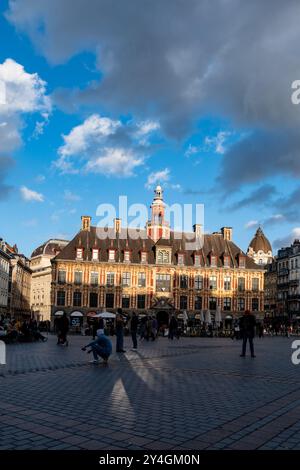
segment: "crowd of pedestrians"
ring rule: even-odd
[[[18,319],[14,319],[9,316],[1,315],[0,324],[0,339],[7,343],[12,342],[16,342],[47,341],[47,336],[42,334],[40,326],[36,319],[23,319],[25,320]],[[48,325],[43,325],[43,329],[48,327]]]

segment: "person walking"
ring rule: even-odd
[[[240,326],[243,340],[241,357],[245,357],[246,353],[246,348],[247,340],[249,341],[249,345],[250,349],[251,357],[254,358],[256,357],[254,353],[254,347],[253,340],[255,332],[256,320],[255,315],[251,314],[249,310],[246,310],[243,317],[240,320]]]
[[[67,317],[66,313],[65,311],[60,319],[59,318],[58,325],[58,339],[57,344],[60,345],[60,344],[63,345],[68,346],[67,334],[69,330],[69,321]]]
[[[116,339],[117,337],[116,344],[116,352],[119,353],[125,353],[124,346],[123,347],[124,337],[124,322],[121,308],[120,307],[117,311],[115,332],[116,332]]]
[[[137,337],[138,321],[138,317],[135,311],[133,311],[132,314],[130,325],[131,335],[133,343],[133,346],[132,350],[135,351],[137,350]]]
[[[112,352],[112,344],[109,338],[104,334],[98,333],[95,341],[93,341],[82,348],[83,352],[84,351],[89,347],[92,349],[88,352],[92,352],[93,354],[94,359],[89,362],[97,364],[99,361],[98,357],[102,358],[105,366],[108,362],[108,359]]]
[[[169,333],[168,338],[172,340],[173,340],[174,336],[177,336],[178,323],[176,319],[174,314],[172,314],[169,324]]]
[[[157,336],[158,324],[157,319],[154,317],[152,317],[152,333],[151,331],[152,341],[154,341],[155,340]]]

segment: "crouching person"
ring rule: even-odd
[[[95,340],[88,344],[84,347],[82,349],[84,352],[88,347],[92,348],[87,352],[92,352],[93,354],[94,359],[90,362],[95,364],[99,362],[99,357],[103,359],[103,363],[106,364],[108,363],[108,359],[112,352],[112,344],[110,339],[104,334],[100,331],[98,329],[97,333],[97,337]]]

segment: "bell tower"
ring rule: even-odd
[[[154,197],[151,206],[150,205],[151,211],[151,220],[148,221],[146,226],[147,230],[147,234],[152,240],[156,241],[161,238],[170,238],[170,232],[169,223],[165,221],[165,204],[163,200],[163,190],[159,184],[154,191]]]

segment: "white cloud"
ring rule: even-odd
[[[201,151],[201,148],[193,145],[191,144],[190,143],[187,149],[184,154],[185,157],[189,158],[189,157],[198,153]]]
[[[258,225],[259,225],[259,221],[257,220],[251,220],[247,222],[244,227],[247,229],[249,229],[254,227]]]
[[[0,81],[2,92],[0,110],[0,153],[13,151],[22,144],[21,132],[24,125],[23,115],[35,113],[39,113],[43,120],[36,123],[34,134],[42,134],[45,123],[48,122],[48,118],[51,111],[51,104],[49,96],[46,95],[46,82],[41,79],[37,73],[31,73],[26,72],[23,66],[13,60],[8,58],[0,66]]]
[[[128,149],[118,148],[104,148],[102,154],[96,158],[89,160],[86,165],[85,169],[89,172],[100,173],[104,174],[108,176],[127,177],[132,176],[135,168],[143,164],[143,159],[135,155],[132,151]]]
[[[64,199],[67,201],[72,201],[72,202],[81,200],[81,197],[78,195],[74,193],[73,193],[69,190],[65,190],[64,193]]]
[[[20,189],[22,199],[26,201],[33,201],[42,202],[44,201],[44,197],[43,194],[37,192],[26,187],[27,186],[22,186]]]
[[[128,177],[134,175],[134,169],[143,164],[146,157],[144,154],[145,145],[149,146],[148,139],[150,133],[154,130],[159,128],[159,123],[152,121],[144,121],[137,123],[132,122],[125,123],[95,114],[89,117],[81,124],[72,128],[68,135],[63,135],[64,144],[58,150],[58,158],[53,164],[63,173],[76,173],[83,171],[98,173],[102,173],[108,176],[118,176]],[[140,140],[136,140],[138,136]]]
[[[145,187],[149,189],[150,189],[157,183],[161,183],[169,181],[170,177],[170,170],[167,168],[163,169],[165,170],[156,171],[158,172],[153,172],[148,175],[147,182],[145,183]]]
[[[219,131],[216,136],[212,137],[208,136],[205,139],[205,145],[209,148],[213,148],[216,153],[220,154],[224,154],[226,151],[225,143],[228,138],[231,134],[230,132],[226,131]]]
[[[58,152],[63,158],[68,156],[77,155],[88,150],[91,145],[97,143],[101,143],[105,137],[115,133],[116,131],[121,125],[120,121],[112,120],[106,117],[101,117],[97,114],[93,114],[83,122],[83,124],[74,127],[68,135],[63,135],[64,145],[60,147]]]

